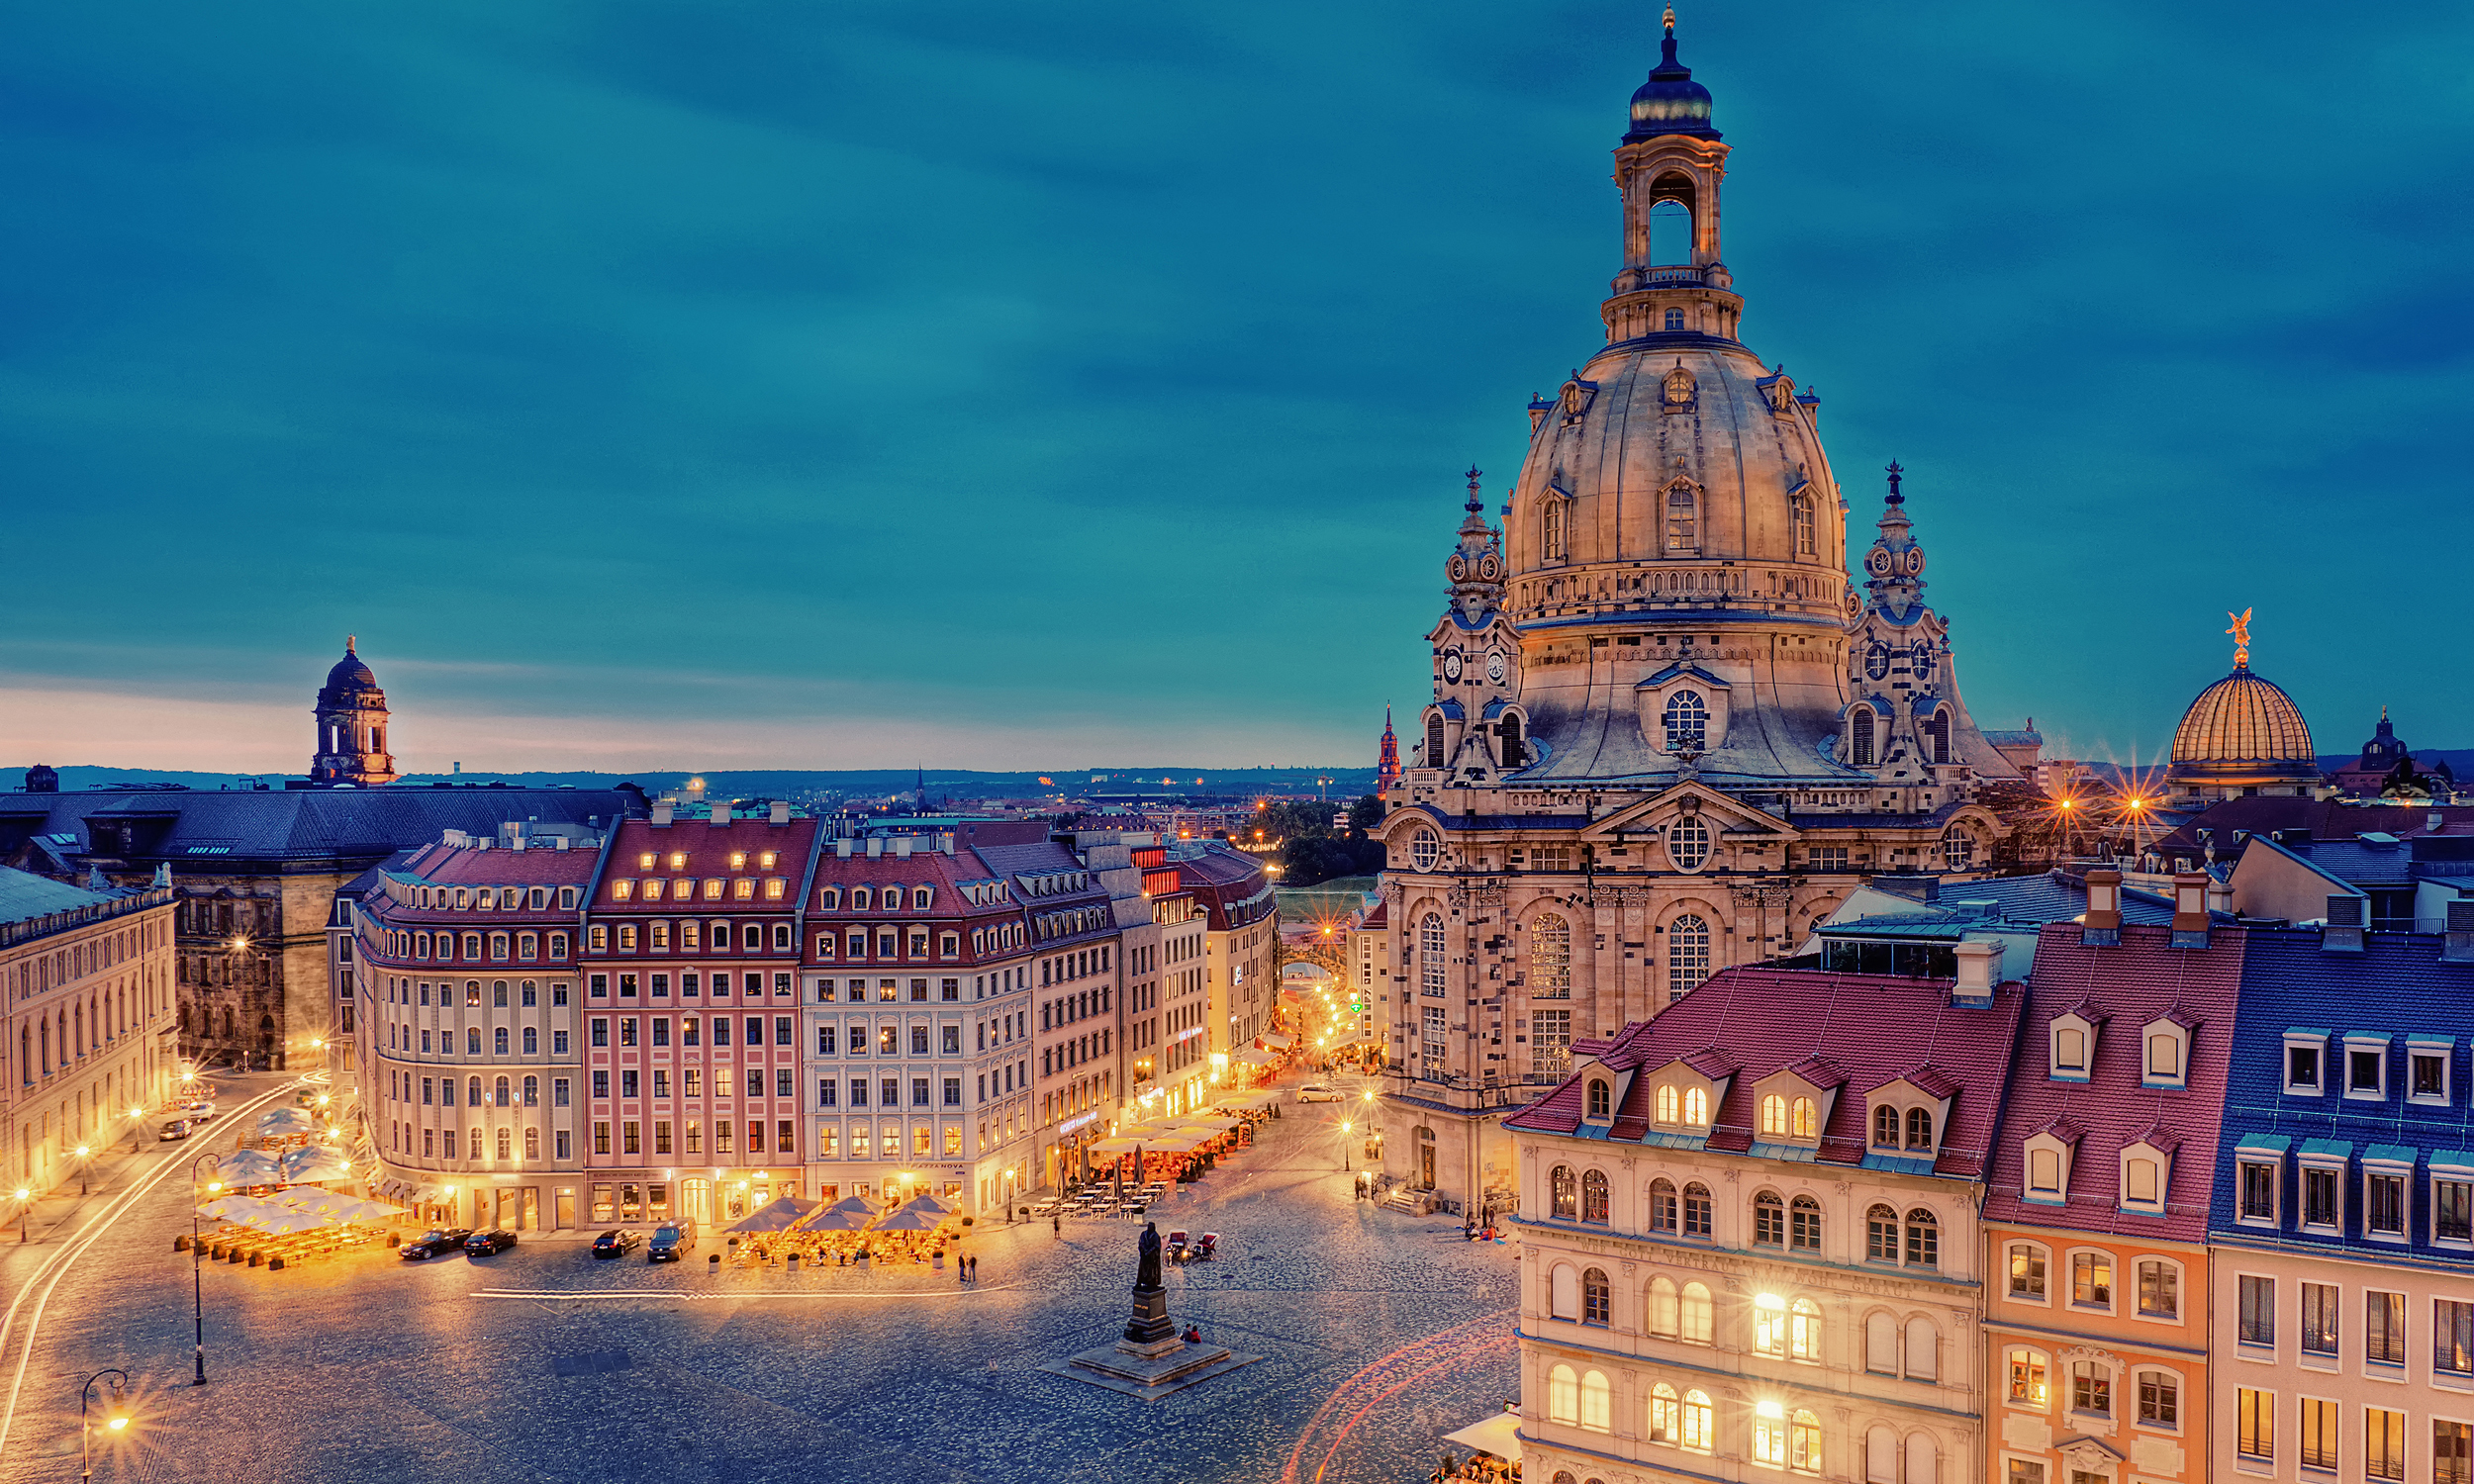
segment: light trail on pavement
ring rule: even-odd
[[[1518,1311],[1509,1308],[1481,1316],[1378,1357],[1345,1380],[1308,1421],[1290,1454],[1278,1484],[1309,1484],[1323,1480],[1355,1430],[1376,1408],[1429,1377],[1517,1347],[1512,1326]]]
[[[184,1146],[160,1160],[156,1168],[134,1181],[121,1193],[108,1197],[103,1206],[35,1268],[0,1319],[0,1365],[6,1365],[12,1338],[19,1351],[5,1405],[0,1407],[0,1456],[5,1456],[27,1371],[51,1295],[78,1258],[110,1233],[114,1221],[129,1211],[172,1172],[193,1164],[197,1157]],[[325,1079],[306,1075],[278,1085],[227,1115],[236,1126],[241,1118],[283,1094],[305,1085],[315,1085]],[[40,1287],[41,1293],[21,1330],[17,1328],[18,1313]]]

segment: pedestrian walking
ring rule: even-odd
[[[976,1272],[977,1260],[975,1255],[968,1259],[970,1269],[973,1280],[976,1281]]]

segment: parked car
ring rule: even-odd
[[[632,1229],[614,1229],[598,1235],[591,1245],[592,1255],[597,1259],[608,1259],[619,1257],[643,1245],[643,1233]]]
[[[1340,1102],[1344,1100],[1343,1094],[1330,1086],[1319,1084],[1307,1084],[1298,1089],[1295,1100],[1300,1104],[1312,1102]]]
[[[217,1114],[217,1104],[201,1098],[180,1102],[176,1107],[176,1111],[196,1124],[212,1120]]]
[[[422,1237],[403,1244],[398,1254],[405,1260],[421,1260],[435,1255],[459,1250],[472,1234],[469,1229],[432,1229]]]
[[[185,1140],[191,1137],[193,1130],[191,1122],[185,1119],[173,1119],[160,1127],[158,1134],[158,1142],[172,1142]]]
[[[516,1232],[502,1227],[474,1233],[464,1242],[464,1251],[468,1256],[493,1255],[517,1245],[518,1239]]]
[[[647,1252],[647,1262],[679,1261],[684,1253],[696,1247],[697,1235],[693,1221],[664,1223],[653,1232]]]

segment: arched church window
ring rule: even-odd
[[[1560,499],[1551,497],[1541,503],[1541,540],[1542,558],[1546,560],[1562,560],[1566,555],[1566,503]]]
[[[1668,700],[1664,711],[1663,720],[1666,750],[1671,753],[1701,750],[1705,748],[1708,717],[1708,705],[1696,692],[1687,690],[1675,693]]]
[[[1793,526],[1795,554],[1801,558],[1816,555],[1813,501],[1808,496],[1798,495],[1790,500]]]
[[[1426,719],[1425,767],[1440,768],[1445,765],[1444,752],[1444,725],[1441,713],[1432,713]]]
[[[1420,922],[1418,946],[1421,991],[1427,995],[1443,996],[1447,988],[1446,939],[1444,921],[1440,914],[1429,912]]]
[[[1874,719],[1870,706],[1859,704],[1853,714],[1851,722],[1851,764],[1859,767],[1868,767],[1874,765]]]
[[[1524,766],[1526,761],[1520,719],[1516,714],[1505,714],[1498,724],[1500,766],[1507,770]]]
[[[1931,761],[1937,765],[1950,763],[1950,713],[1946,710],[1937,710],[1921,729],[1924,736]]]
[[[1697,521],[1697,503],[1694,490],[1688,483],[1679,482],[1669,487],[1666,496],[1666,532],[1665,549],[1670,552],[1696,552],[1698,548]]]
[[[1711,965],[1711,937],[1708,922],[1698,914],[1686,913],[1670,922],[1667,937],[1670,1000],[1679,1000],[1709,975]]]
[[[1570,994],[1570,933],[1568,920],[1559,915],[1550,913],[1541,916],[1533,923],[1530,950],[1531,994],[1533,998],[1568,999]]]

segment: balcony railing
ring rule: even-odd
[[[1643,269],[1642,288],[1652,288],[1701,285],[1704,281],[1704,271],[1700,266],[1688,265],[1655,266]]]

